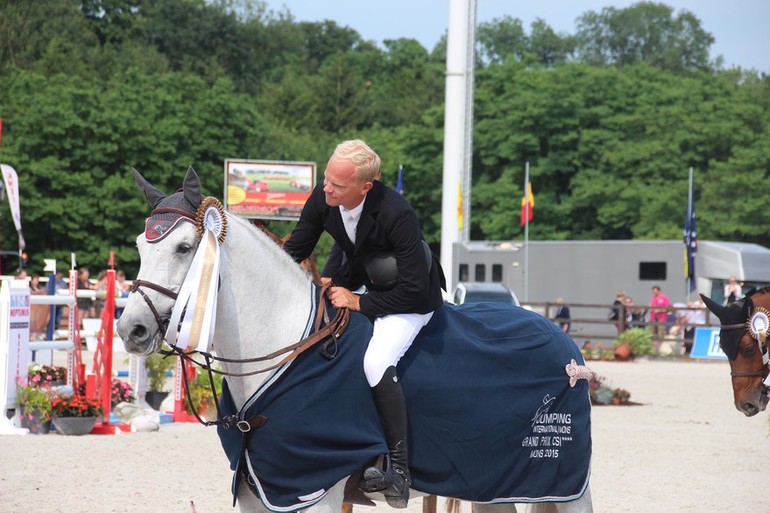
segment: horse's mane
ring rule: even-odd
[[[256,225],[240,217],[227,213],[227,219],[228,223],[235,223],[243,228],[251,235],[262,244],[269,253],[269,257],[289,266],[294,266],[299,267],[305,272],[309,273],[315,283],[320,283],[320,274],[312,256],[305,260],[298,266],[293,260],[288,253],[283,250],[283,245],[290,235],[281,238],[264,227]]]
[[[755,295],[763,294],[764,293],[770,292],[770,286],[766,286],[759,289],[753,288],[748,291],[744,297],[749,298]]]

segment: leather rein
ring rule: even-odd
[[[321,287],[320,298],[314,322],[314,330],[309,336],[295,343],[265,355],[253,358],[241,359],[224,358],[200,351],[187,352],[173,346],[170,351],[162,350],[158,351],[165,356],[179,356],[182,366],[182,373],[189,408],[200,423],[207,426],[220,425],[226,428],[237,427],[244,433],[263,424],[265,420],[262,416],[256,416],[247,420],[239,420],[237,415],[232,415],[222,418],[219,406],[219,400],[214,383],[213,374],[234,377],[247,377],[267,372],[285,365],[308,349],[322,341],[326,341],[321,348],[321,354],[328,359],[334,359],[338,350],[338,340],[348,327],[351,313],[348,308],[337,309],[333,319],[329,319],[325,300],[327,289],[334,285],[330,282]],[[218,421],[204,421],[197,412],[190,397],[186,363],[198,366],[207,371],[216,408]],[[152,312],[161,334],[165,333],[170,320],[162,318],[152,301],[141,287],[152,289],[176,301],[178,294],[167,288],[145,280],[138,279],[133,281],[130,292],[138,292]],[[212,368],[214,362],[247,364],[269,361],[284,355],[279,361],[268,366],[249,372],[238,373],[228,372]],[[192,357],[196,352],[204,358],[205,362],[200,362]],[[321,328],[322,320],[326,324]]]

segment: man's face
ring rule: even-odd
[[[359,205],[368,191],[372,186],[372,182],[359,183],[356,177],[355,166],[351,160],[338,158],[333,155],[328,162],[324,177],[324,186],[325,200],[328,205],[333,207],[342,206],[348,209],[352,209]]]

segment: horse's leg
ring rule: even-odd
[[[341,512],[344,495],[344,489],[347,478],[345,478],[332,487],[324,498],[314,505],[301,511],[311,513],[339,513]]]
[[[344,493],[344,487],[347,477],[330,489],[324,498],[314,505],[300,511],[310,513],[340,513],[341,511]],[[243,482],[239,485],[238,502],[239,508],[241,513],[270,513],[270,510],[268,510],[254,493],[247,489],[247,485]]]
[[[589,485],[582,496],[578,499],[574,501],[561,503],[556,503],[558,513],[593,513],[592,498],[590,489],[590,485]]]
[[[550,502],[527,504],[522,508],[524,513],[593,513],[592,500],[589,485],[584,493],[578,500],[567,502]]]
[[[473,513],[517,513],[517,505],[513,503],[497,503],[493,504],[473,503],[472,508]]]

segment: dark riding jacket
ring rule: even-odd
[[[326,203],[322,182],[317,185],[303,208],[300,219],[284,247],[294,260],[299,262],[310,256],[323,232],[327,231],[337,242],[345,257],[331,277],[335,285],[354,290],[365,284],[370,292],[360,297],[361,312],[374,317],[398,313],[426,313],[436,310],[443,302],[441,290],[444,276],[439,263],[433,256],[429,270],[425,257],[420,226],[412,208],[401,195],[378,181],[374,181],[373,186],[366,195],[363,209],[357,228],[355,245],[349,239],[338,207],[331,207]],[[364,262],[369,255],[389,252],[395,256],[399,279],[390,290],[376,290],[366,273]]]

